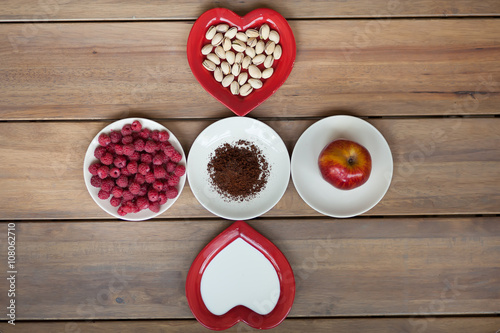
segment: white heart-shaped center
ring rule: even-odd
[[[210,261],[201,278],[200,290],[203,301],[208,310],[215,315],[223,315],[236,306],[242,305],[261,315],[266,315],[274,309],[280,296],[280,282],[276,270],[269,260],[257,249],[241,238],[237,238],[222,250]]]

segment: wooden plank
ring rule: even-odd
[[[242,15],[256,8],[268,6],[254,1],[232,1],[202,2],[193,0],[187,1],[150,1],[146,2],[137,0],[117,1],[119,0],[77,1],[64,0],[50,1],[19,0],[21,1],[5,1],[2,6],[1,21],[32,21],[43,20],[47,21],[70,20],[160,20],[194,19],[210,8],[223,7],[230,9]],[[500,4],[494,0],[488,0],[477,2],[466,0],[453,1],[449,0],[419,0],[408,2],[396,0],[377,2],[367,0],[341,1],[329,1],[325,0],[293,2],[282,0],[276,0],[269,6],[288,18],[340,18],[347,17],[351,18],[368,17],[411,17],[434,16],[438,17],[499,15],[500,11]]]
[[[275,244],[288,259],[294,271],[296,282],[296,295],[290,318],[321,317],[407,315],[494,315],[500,311],[498,300],[500,293],[500,217],[478,218],[400,218],[335,220],[331,219],[255,220],[248,223]],[[154,319],[192,318],[185,296],[184,287],[187,271],[198,252],[212,239],[230,225],[230,220],[174,220],[170,221],[75,223],[49,222],[16,222],[17,250],[17,318],[21,320],[57,319],[70,320],[117,319]],[[0,293],[0,304],[6,304],[7,293]],[[0,231],[6,231],[6,223],[2,223]],[[2,280],[5,274],[3,269],[0,273]]]
[[[421,332],[443,333],[456,332],[493,333],[500,327],[500,317],[457,317],[451,318],[431,317],[429,318],[376,318],[336,319],[287,319],[277,327],[268,331],[278,333],[327,332],[344,333],[361,332],[365,331],[373,333],[400,332],[400,333]],[[157,320],[151,321],[139,320],[125,321],[98,321],[94,322],[86,321],[82,322],[78,321],[36,322],[18,322],[15,328],[17,333],[61,332],[70,333],[77,333],[81,332],[90,333],[115,332],[130,333],[142,332],[161,333],[167,332],[182,333],[212,332],[204,328],[194,320]],[[243,332],[258,331],[240,323],[224,332]],[[0,329],[6,332],[9,327],[7,323],[0,323]]]
[[[291,21],[297,41],[297,59],[290,77],[276,93],[251,114],[257,117],[292,117],[325,116],[335,111],[362,116],[388,116],[497,114],[500,100],[500,21],[492,19],[405,20],[376,20]],[[24,24],[0,24],[0,39],[9,40],[0,45],[0,120],[71,119],[117,119],[132,114],[152,115],[156,118],[209,118],[230,116],[231,112],[206,93],[192,75],[185,55],[186,41],[193,22],[77,23],[28,25]]]
[[[432,119],[374,119],[369,121],[386,137],[392,150],[394,162],[394,177],[389,191],[379,204],[365,215],[402,215],[455,214],[500,214],[500,176],[498,169],[500,158],[500,118],[480,118]],[[0,122],[0,141],[5,143],[0,147],[0,219],[77,219],[112,218],[94,203],[85,187],[82,170],[84,156],[91,139],[108,123],[100,122]],[[321,216],[302,200],[291,183],[281,201],[265,216]],[[178,201],[161,218],[192,218],[213,216],[198,203],[187,185]],[[196,137],[212,121],[163,121],[162,123],[178,137],[186,153]],[[266,122],[279,133],[291,153],[295,143],[304,130],[315,121],[309,120],[274,120]]]

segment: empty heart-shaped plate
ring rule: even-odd
[[[195,77],[205,90],[237,115],[244,116],[271,96],[287,79],[293,67],[296,54],[296,45],[293,33],[285,18],[275,11],[267,8],[256,9],[242,17],[225,8],[214,8],[201,15],[194,24],[189,35],[187,45],[187,56],[190,67]],[[202,47],[211,42],[205,37],[208,29],[221,23],[237,28],[240,32],[259,27],[265,23],[273,30],[279,33],[282,52],[281,58],[273,63],[274,73],[270,78],[263,80],[262,88],[254,90],[247,96],[233,95],[229,89],[222,86],[214,77],[214,72],[208,71],[202,64],[205,58],[201,51]]]
[[[295,282],[293,272],[286,258],[275,245],[244,222],[238,220],[211,241],[198,255],[191,266],[186,280],[186,295],[191,311],[199,322],[208,329],[219,330],[226,329],[241,321],[254,328],[261,329],[269,329],[278,325],[286,318],[293,304],[295,293]]]

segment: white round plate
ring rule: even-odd
[[[352,217],[363,213],[374,207],[384,196],[390,185],[393,172],[393,161],[391,151],[387,142],[380,132],[369,123],[359,118],[350,116],[332,116],[314,123],[303,133],[297,142],[292,153],[291,166],[292,177],[295,187],[302,198],[310,207],[323,214],[334,217],[343,218]],[[334,187],[323,178],[319,170],[318,161],[319,154],[327,144],[336,139],[346,139],[359,143],[369,151],[372,159],[372,170],[369,178],[366,183],[357,188],[350,190],[341,190]]]
[[[244,117],[230,117],[215,122],[202,131],[193,143],[188,156],[188,167],[187,172],[191,189],[200,204],[215,215],[232,220],[241,220],[250,219],[261,215],[271,209],[282,197],[288,185],[290,177],[290,158],[286,147],[279,135],[267,125],[255,119]],[[211,154],[220,146],[226,143],[232,144],[241,139],[249,141],[256,145],[262,152],[270,167],[270,173],[266,187],[253,198],[242,201],[230,201],[220,196],[210,184],[207,168]]]
[[[99,145],[98,138],[101,133],[109,133],[113,130],[120,130],[125,124],[129,124],[138,119],[141,123],[143,128],[147,128],[151,130],[167,131],[170,136],[169,141],[176,150],[182,154],[182,158],[179,164],[186,165],[186,160],[184,152],[180,143],[171,131],[170,131],[162,125],[152,120],[141,118],[127,118],[112,123],[107,126],[98,133],[91,142],[87,150],[84,161],[83,170],[86,187],[94,201],[105,211],[111,215],[120,219],[131,221],[141,221],[153,218],[163,213],[170,208],[179,197],[180,196],[186,181],[186,175],[180,177],[179,183],[177,187],[178,191],[178,195],[175,199],[170,199],[164,204],[160,206],[160,211],[155,213],[148,209],[135,213],[129,213],[125,216],[121,216],[117,213],[118,207],[113,207],[110,203],[110,199],[104,200],[98,198],[98,193],[100,189],[91,185],[90,180],[92,176],[88,170],[89,166],[93,163],[98,161],[94,156],[94,151]]]

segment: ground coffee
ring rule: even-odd
[[[220,146],[210,155],[210,159],[207,168],[211,184],[216,191],[225,199],[229,201],[242,201],[251,199],[264,189],[267,183],[270,172],[270,167],[263,154],[259,148],[254,144],[245,140],[240,140],[232,144],[226,143]]]

